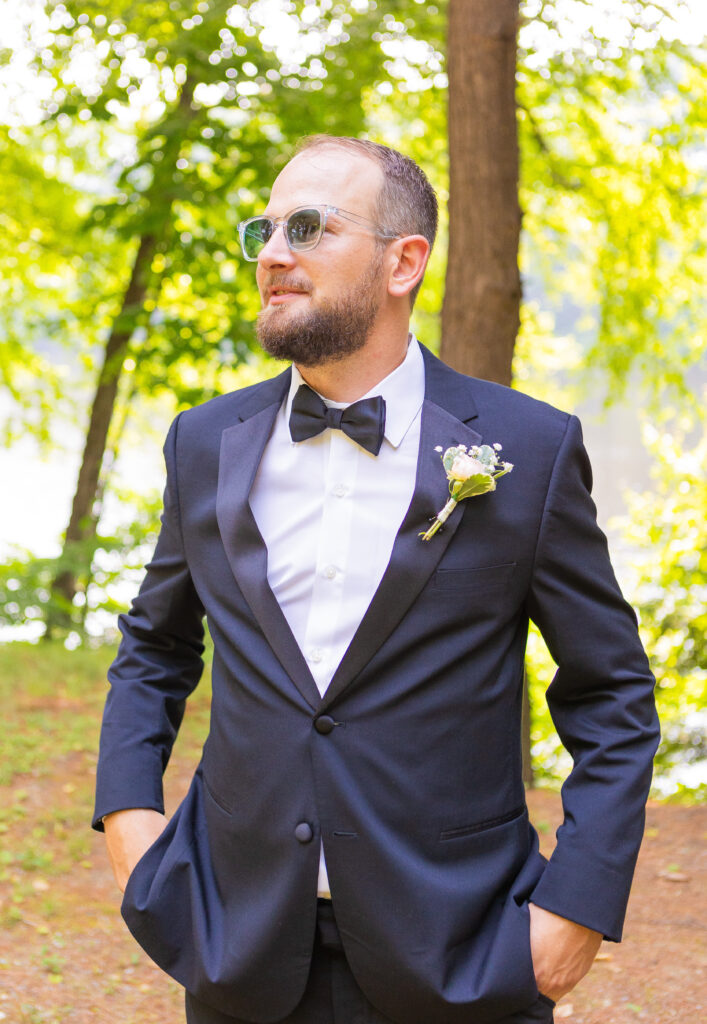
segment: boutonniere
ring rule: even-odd
[[[434,449],[440,454],[449,485],[450,498],[437,515],[429,529],[419,535],[424,541],[429,541],[445,522],[458,503],[466,498],[481,495],[494,490],[498,479],[513,469],[513,463],[499,461],[498,453],[503,447],[499,444],[468,447],[463,444],[451,447],[444,451],[440,445]]]

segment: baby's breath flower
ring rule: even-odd
[[[441,454],[443,465],[448,481],[450,497],[444,507],[440,510],[430,528],[419,536],[427,542],[446,521],[458,503],[465,498],[484,494],[496,489],[496,480],[513,469],[513,464],[509,462],[499,462],[497,453],[503,448],[500,444],[496,443],[491,446],[487,445],[477,446],[455,445],[444,451],[441,446],[436,446],[435,451]]]

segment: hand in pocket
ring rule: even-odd
[[[120,890],[124,891],[131,873],[138,862],[149,848],[159,837],[167,825],[167,818],[159,812],[151,809],[139,808],[118,811],[107,815],[104,820],[104,825],[108,854],[115,878]]]
[[[600,933],[530,903],[530,943],[534,970],[539,992],[554,1002],[573,989],[591,967],[602,940]]]

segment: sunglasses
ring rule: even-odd
[[[313,250],[319,243],[324,233],[329,215],[333,214],[370,229],[381,238],[393,239],[401,236],[382,231],[370,220],[329,205],[317,205],[297,208],[286,216],[278,218],[262,215],[250,218],[238,224],[238,229],[241,246],[245,260],[256,261],[260,253],[271,238],[279,225],[283,224],[285,240],[290,250],[299,252]]]

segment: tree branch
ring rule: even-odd
[[[517,102],[518,109],[523,111],[527,117],[533,133],[539,148],[548,158],[548,165],[550,173],[555,183],[570,191],[579,191],[581,187],[580,181],[573,181],[569,179],[554,165],[556,160],[555,155],[548,144],[535,117],[529,108],[521,102]]]

